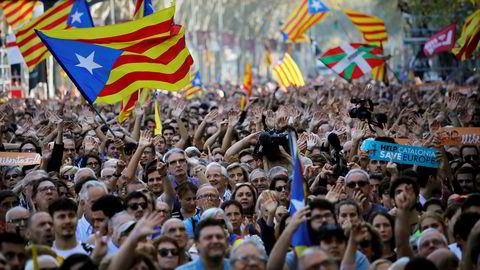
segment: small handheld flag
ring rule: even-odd
[[[285,23],[281,29],[284,41],[299,42],[304,42],[308,40],[308,39],[304,33],[314,24],[323,20],[327,17],[328,13],[325,11],[321,11],[326,9],[324,4],[317,0],[303,0],[301,4],[296,8],[288,18]]]

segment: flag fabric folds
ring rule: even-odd
[[[26,22],[32,18],[33,12],[36,5],[41,3],[40,1],[28,0],[5,0],[0,2],[0,7],[3,11],[4,16],[8,24],[13,28]]]
[[[455,45],[456,37],[456,23],[453,23],[432,36],[428,40],[425,44],[423,50],[427,57],[431,57],[435,54],[446,51],[450,51]]]
[[[155,9],[153,5],[151,0],[137,0],[134,14],[134,18],[141,18],[150,15],[155,12]]]
[[[456,56],[456,58],[462,61],[472,57],[474,51],[478,48],[480,48],[480,9],[476,11],[466,19],[462,29],[462,32],[460,37],[457,41],[458,46],[452,49],[452,51]]]
[[[187,86],[182,90],[183,96],[183,97],[187,99],[191,99],[197,94],[202,91],[203,84],[202,83],[201,78],[199,70],[197,73],[196,71],[195,77],[191,77],[191,78]]]
[[[35,32],[37,30],[65,29],[72,27],[93,27],[93,23],[86,0],[64,0],[58,2],[55,6],[46,11],[43,15],[31,21],[16,32],[17,42],[26,64],[31,72],[34,69],[36,65],[49,56],[50,54],[48,50],[37,36]]]
[[[140,94],[142,90],[139,89],[123,100],[121,105],[121,109],[119,115],[118,120],[122,122],[126,120],[130,116],[130,111],[134,108]],[[137,0],[136,4],[136,8],[134,14],[134,18],[139,18],[147,16],[153,14],[154,10],[151,0]]]
[[[285,41],[298,42],[304,42],[308,40],[304,34],[310,27],[316,23],[325,19],[328,15],[328,9],[323,3],[318,0],[303,0],[301,4],[296,8],[288,18],[285,23],[281,29],[281,32]]]
[[[291,130],[289,133],[289,139],[290,153],[292,153],[292,193],[290,206],[289,211],[290,216],[292,216],[298,211],[306,206],[305,203],[307,196],[306,192],[307,192],[306,184],[304,178],[302,165],[300,159],[300,154],[297,145],[295,133]],[[294,247],[296,256],[300,256],[304,250],[311,246],[311,240],[308,228],[307,222],[302,222],[294,233],[292,239],[292,246]]]
[[[370,44],[379,46],[387,43],[388,39],[388,34],[386,30],[384,21],[377,17],[368,15],[358,12],[350,10],[345,10],[345,13],[352,22],[358,31],[362,33],[365,40]]]
[[[159,101],[157,100],[155,100],[155,121],[156,127],[155,125],[154,135],[162,135],[162,129],[163,129],[160,116],[160,108]]]
[[[278,83],[284,87],[284,88],[288,88],[290,86],[300,87],[305,85],[304,79],[302,74],[299,68],[295,62],[288,53],[285,53],[283,61],[278,64],[274,67],[272,71],[276,78]]]
[[[381,47],[387,43],[388,39],[388,33],[386,30],[384,20],[377,17],[350,10],[345,10],[345,13],[352,22],[359,32],[360,31],[362,33],[364,38],[369,44],[374,45]],[[385,62],[377,67],[372,68],[372,75],[373,79],[385,82],[388,85],[388,79],[387,68]]]
[[[372,46],[367,44],[354,43],[352,44],[345,44],[327,51],[319,60],[329,67],[347,81],[358,78],[367,73],[371,72],[373,68],[384,63],[383,51],[381,47]]]
[[[142,87],[173,91],[177,91],[187,85],[189,78],[188,74],[193,61],[185,42],[185,32],[182,26],[173,24],[173,18],[175,11],[175,6],[162,10],[140,19],[124,23],[86,29],[52,30],[36,31],[39,36],[88,102],[97,102],[114,103],[119,102]]]

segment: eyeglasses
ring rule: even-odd
[[[172,249],[162,248],[158,250],[158,254],[162,257],[173,256],[178,256],[179,254],[179,253],[178,249]]]
[[[57,188],[54,186],[46,186],[44,187],[38,188],[38,192],[44,193],[48,191],[55,192],[57,192]]]
[[[234,258],[231,259],[232,263],[234,263],[238,262],[244,264],[251,265],[249,264],[265,263],[268,261],[268,257],[264,256],[248,255],[244,255],[246,256],[242,256]]]
[[[345,185],[349,188],[353,188],[352,189],[358,186],[360,188],[366,187],[365,186],[369,183],[366,181],[361,181],[353,182],[353,181],[348,183]]]
[[[184,159],[177,159],[179,160],[174,160],[167,162],[169,166],[173,166],[178,163],[178,164],[182,165],[186,163],[186,160]]]
[[[22,149],[21,152],[23,152],[26,153],[24,152],[31,153],[36,152],[36,149],[32,149],[34,148],[30,149]]]
[[[197,200],[198,199],[209,199],[214,200],[219,198],[219,196],[214,194],[206,194],[198,196]]]
[[[133,204],[129,204],[127,207],[132,210],[135,211],[140,207],[142,210],[147,208],[147,203],[131,203]]]
[[[170,214],[170,210],[164,209],[156,209],[156,212],[163,213],[164,214],[168,214],[166,215]]]
[[[62,178],[65,180],[68,180],[73,181],[75,176],[75,174],[70,174],[72,175],[65,174],[65,176],[64,174]]]
[[[18,177],[21,175],[17,174],[14,174],[10,175],[5,175],[4,179],[7,180],[13,179]]]
[[[283,186],[279,186],[275,187],[275,189],[278,193],[279,192],[285,191],[287,186],[285,185],[281,185]]]
[[[7,223],[16,225],[17,226],[25,226],[27,222],[28,219],[26,218],[19,218],[17,219],[13,219],[8,221]]]

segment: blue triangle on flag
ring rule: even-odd
[[[324,3],[319,0],[308,0],[308,13],[311,14],[315,14],[329,11],[329,9]]]
[[[92,17],[90,12],[89,9],[88,3],[84,0],[76,0],[73,4],[70,13],[69,12],[67,24],[70,26],[78,28],[87,28],[94,27],[94,25]]]
[[[38,36],[47,47],[52,54],[63,69],[69,76],[87,101],[93,103],[100,94],[108,80],[115,63],[124,51],[72,40],[63,40],[49,37],[39,30],[35,30]]]
[[[193,86],[202,87],[201,77],[200,76],[200,72],[197,72],[194,79],[193,78],[192,84]]]

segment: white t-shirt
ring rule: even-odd
[[[72,249],[65,250],[61,250],[57,248],[55,243],[54,241],[52,248],[52,250],[56,252],[57,256],[64,260],[65,259],[71,255],[76,254],[82,254],[89,255],[88,253],[82,245],[82,244],[80,241],[77,245],[77,246]]]

